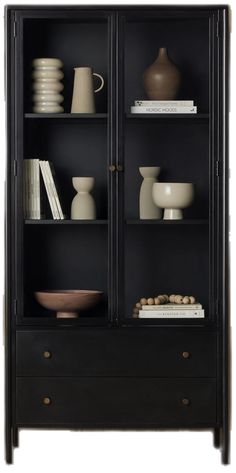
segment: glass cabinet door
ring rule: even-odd
[[[141,298],[143,303],[149,299],[150,306],[156,303],[151,301],[159,295],[173,295],[192,296],[201,304],[204,311],[204,318],[188,319],[189,323],[201,323],[212,320],[215,316],[214,303],[210,305],[210,298],[214,292],[214,275],[211,271],[214,252],[212,235],[215,227],[214,200],[215,184],[213,144],[211,132],[215,117],[214,113],[214,81],[212,63],[215,52],[213,48],[214,18],[206,11],[200,15],[184,14],[180,12],[163,11],[127,12],[120,15],[119,29],[120,33],[119,75],[120,111],[122,118],[119,122],[119,138],[122,143],[118,160],[125,169],[120,178],[120,195],[119,220],[124,232],[120,235],[119,284],[119,319],[121,324],[145,324],[174,323],[163,319],[146,317],[138,310],[143,310],[139,305]],[[178,90],[170,101],[170,110],[148,111],[144,106],[155,106],[151,99],[143,78],[144,72],[157,58],[161,48],[166,48],[169,62],[177,67],[181,78]],[[164,189],[164,183],[168,184],[166,192],[174,192],[174,184],[179,184],[176,189],[184,190],[180,185],[190,183],[194,193],[193,201],[186,204],[179,202],[179,196],[174,193],[172,205],[166,202],[166,208],[177,208],[183,204],[182,218],[164,210],[164,203],[155,214],[156,205],[153,200],[152,188],[157,193]],[[197,113],[187,113],[192,103]],[[153,185],[156,181],[163,183],[162,187]],[[172,112],[177,104],[178,108],[177,113]],[[180,318],[177,323],[187,322]],[[138,108],[141,104],[142,113]]]
[[[41,290],[94,290],[103,292],[102,302],[86,311],[81,310],[77,319],[68,322],[88,325],[107,324],[113,317],[110,286],[112,286],[112,271],[111,247],[109,240],[113,225],[113,215],[111,202],[112,182],[114,178],[109,171],[113,160],[111,123],[114,112],[112,104],[112,50],[115,46],[112,38],[114,25],[114,14],[104,11],[53,11],[48,10],[41,12],[27,11],[18,13],[17,55],[20,66],[17,81],[19,106],[17,120],[17,133],[24,138],[18,142],[17,152],[19,163],[17,195],[18,215],[18,235],[24,249],[18,253],[18,277],[19,285],[18,316],[24,322],[33,322],[64,323],[55,318],[55,312],[44,307],[36,301],[34,293]],[[64,220],[54,220],[50,209],[43,182],[41,187],[43,199],[41,220],[26,218],[23,212],[23,160],[36,159],[51,161],[54,167],[64,216]],[[35,58],[59,58],[63,64],[62,71],[64,75],[61,81],[64,87],[62,91],[64,112],[58,113],[38,113],[34,110],[32,98],[33,70],[32,63]],[[104,80],[104,86],[101,91],[95,94],[95,113],[71,113],[71,109],[75,68],[90,66],[93,72],[102,76]],[[92,219],[71,219],[71,203],[77,192],[72,183],[72,177],[94,177],[94,184],[91,194],[95,203],[96,213]],[[94,76],[94,90],[100,85],[99,78]]]

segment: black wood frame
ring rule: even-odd
[[[32,330],[48,328],[63,331],[63,324],[47,321],[43,322],[23,317],[23,226],[24,226],[21,201],[22,191],[22,167],[19,163],[23,157],[23,124],[28,115],[24,117],[23,100],[23,50],[22,46],[23,22],[24,18],[53,18],[76,19],[76,14],[80,17],[102,18],[108,20],[109,42],[109,76],[107,137],[108,141],[108,170],[109,196],[108,223],[109,256],[108,285],[109,290],[108,327],[112,330],[122,330],[124,326],[134,330],[133,326],[146,324],[124,317],[124,228],[125,224],[124,207],[124,131],[125,125],[123,72],[124,74],[124,25],[127,18],[133,20],[165,17],[178,18],[209,18],[211,51],[210,58],[210,81],[211,87],[209,117],[210,143],[209,148],[211,185],[209,227],[211,281],[209,290],[211,303],[209,322],[202,324],[216,331],[218,339],[217,366],[217,424],[214,428],[214,446],[222,448],[222,462],[226,465],[229,461],[229,441],[230,431],[229,418],[230,402],[229,335],[230,323],[228,314],[229,310],[228,221],[228,154],[229,26],[229,8],[225,6],[185,6],[173,7],[169,6],[107,7],[82,7],[13,6],[7,7],[5,12],[6,34],[6,87],[7,109],[7,162],[6,175],[7,179],[6,198],[7,211],[6,228],[6,286],[5,349],[6,387],[5,393],[6,413],[5,423],[6,435],[6,461],[11,464],[13,446],[18,446],[18,426],[16,419],[16,332],[25,329]],[[164,326],[177,326],[171,322]],[[115,165],[115,172],[110,171]]]

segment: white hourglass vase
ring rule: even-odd
[[[140,174],[144,178],[140,188],[139,207],[140,219],[162,219],[162,212],[160,208],[156,206],[153,200],[152,193],[153,184],[156,183],[158,177],[160,173],[160,167],[139,167]]]
[[[72,180],[73,186],[77,193],[72,202],[71,207],[71,220],[91,220],[96,219],[96,209],[94,200],[90,193],[90,192],[94,186],[95,179],[92,177],[73,177]]]

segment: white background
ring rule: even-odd
[[[55,431],[43,431],[23,430],[20,434],[20,448],[15,450],[13,467],[4,464],[4,431],[3,427],[4,413],[4,351],[2,343],[2,329],[1,333],[0,370],[0,471],[5,472],[12,468],[18,473],[39,472],[60,471],[87,473],[112,473],[121,472],[125,473],[164,472],[168,471],[193,473],[201,471],[218,472],[225,468],[230,472],[235,460],[234,447],[235,439],[232,431],[232,444],[231,465],[227,467],[221,466],[219,451],[213,448],[211,432],[85,432]],[[4,112],[5,108],[3,91],[4,67],[4,35],[3,31],[4,1],[0,0],[0,118],[1,122],[0,143],[0,266],[0,294],[4,292],[4,189],[5,167],[5,135]],[[232,27],[231,78],[230,155],[231,159],[231,241],[235,240],[236,225],[235,218],[236,158],[235,154],[236,146],[235,136],[236,112],[236,83],[234,17],[234,6],[232,1],[233,15]],[[121,2],[117,1],[99,2],[95,1],[83,1],[82,4],[145,4],[138,1]],[[235,248],[232,244],[231,252],[232,282],[235,282]],[[232,283],[232,325],[235,317],[234,287]],[[57,0],[56,2],[40,1],[36,4],[67,4],[67,2]],[[20,2],[8,0],[8,4],[34,4],[33,0]],[[179,4],[173,0],[162,4]],[[220,4],[223,2],[211,1],[207,4]],[[70,0],[69,4],[79,5],[76,1]],[[158,4],[158,2],[149,1],[148,4]],[[182,0],[181,4],[191,4]],[[196,4],[205,4],[205,2],[196,2]],[[0,310],[0,319],[4,318]]]

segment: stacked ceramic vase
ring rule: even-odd
[[[33,113],[60,113],[64,112],[62,105],[64,98],[61,93],[64,87],[61,81],[63,79],[64,75],[61,69],[63,66],[62,60],[55,58],[38,58],[33,60],[33,71],[32,75],[33,79]]]

